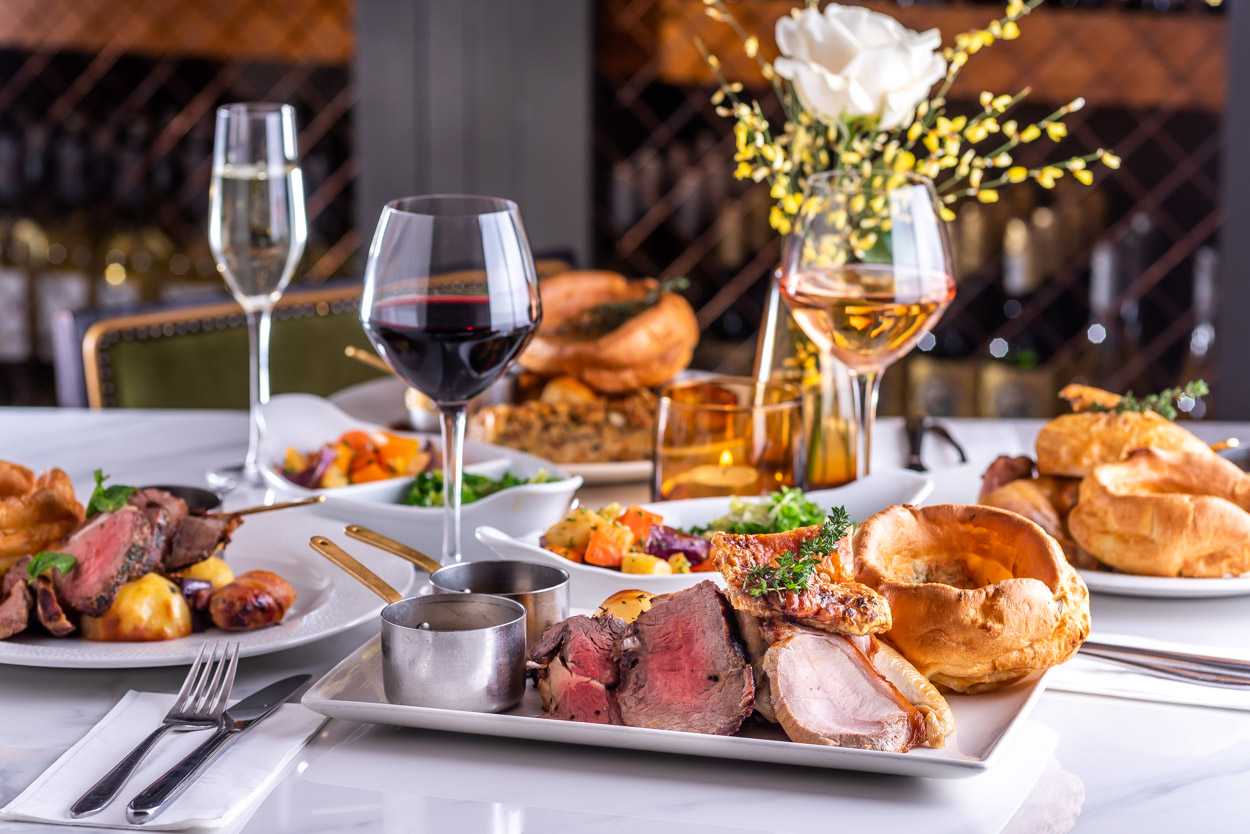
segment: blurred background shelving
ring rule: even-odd
[[[0,404],[35,404],[53,400],[47,324],[56,311],[87,306],[110,308],[221,291],[204,235],[214,107],[231,99],[283,99],[299,111],[311,235],[297,284],[359,274],[362,246],[373,230],[357,227],[354,200],[363,160],[354,128],[355,0],[286,0],[282,3],[76,0],[9,0],[0,20]],[[954,91],[955,107],[974,104],[981,89],[1008,92],[1029,84],[1034,92],[1021,117],[1039,116],[1080,94],[1089,106],[1068,119],[1071,148],[1113,147],[1125,160],[1119,171],[1100,171],[1096,187],[1016,188],[994,206],[965,205],[952,229],[957,250],[959,295],[950,312],[906,364],[887,374],[884,410],[942,414],[1045,415],[1055,408],[1054,387],[1076,377],[1114,388],[1156,389],[1195,374],[1214,380],[1215,310],[1219,304],[1220,150],[1228,70],[1227,13],[1200,0],[1052,0],[1024,22],[1024,36],[1007,48],[982,51]],[[761,80],[731,29],[705,17],[701,0],[596,0],[592,50],[593,264],[635,275],[688,276],[703,335],[697,366],[735,372],[749,369],[768,280],[779,259],[779,242],[767,224],[769,201],[764,188],[731,180],[732,133],[708,101],[713,85],[692,43],[699,36],[720,56],[729,76],[754,85]],[[985,24],[1003,4],[965,0],[872,0],[864,5],[895,15],[907,26],[953,33]],[[772,22],[792,6],[789,0],[744,0],[731,5],[769,54]],[[1023,152],[1040,156],[1049,149],[1040,141]]]

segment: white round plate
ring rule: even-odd
[[[568,570],[571,575],[571,605],[589,608],[597,607],[602,600],[616,591],[628,588],[636,588],[652,593],[666,593],[680,590],[708,579],[720,582],[719,573],[705,572],[659,576],[632,574],[568,560],[538,545],[546,527],[518,536],[509,535],[491,526],[479,526],[475,532],[477,540],[490,548],[501,558],[545,562]],[[917,504],[922,502],[933,488],[933,481],[922,475],[902,469],[875,473],[866,478],[838,488],[808,492],[808,497],[822,507],[845,506],[852,519],[861,521],[883,508],[896,504]],[[642,504],[644,508],[661,516],[667,525],[682,528],[706,524],[728,512],[730,500],[727,496]]]
[[[1091,591],[1112,595],[1136,597],[1181,599],[1229,597],[1233,596],[1250,595],[1250,575],[1226,578],[1162,577],[1152,576],[1141,576],[1110,572],[1081,570],[1080,574]]]
[[[406,387],[398,378],[386,377],[357,384],[341,390],[330,396],[327,400],[342,411],[359,420],[383,426],[399,425],[410,421],[403,400]],[[632,461],[559,464],[560,469],[572,476],[580,476],[586,485],[629,484],[648,481],[652,474],[652,463],[649,459]]]
[[[310,537],[320,533],[340,540],[341,523],[329,520],[312,507],[250,516],[236,532],[224,555],[237,575],[256,568],[277,572],[294,586],[298,597],[280,625],[248,632],[224,632],[215,628],[181,639],[147,643],[93,642],[74,636],[66,638],[20,635],[0,642],[0,664],[80,669],[133,668],[185,665],[193,661],[204,643],[240,642],[240,656],[247,657],[281,651],[331,636],[377,617],[383,605],[380,599],[338,568],[313,552],[307,543]],[[356,545],[351,552],[401,593],[407,593],[415,581],[415,573],[408,563],[371,548]]]

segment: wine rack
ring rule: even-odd
[[[885,409],[994,415],[994,391],[976,391],[1015,374],[1026,399],[1003,413],[1042,416],[1056,405],[1032,395],[1078,377],[1116,389],[1154,390],[1174,383],[1184,373],[1202,373],[1218,389],[1208,354],[1192,349],[1210,345],[1209,331],[1211,266],[1221,225],[1219,163],[1227,75],[1226,10],[1193,0],[1053,0],[1022,22],[1022,38],[976,55],[951,97],[972,107],[981,89],[1010,93],[1028,84],[1033,92],[1021,118],[1039,117],[1080,94],[1088,106],[1068,119],[1071,134],[1064,148],[1114,148],[1125,160],[1118,171],[1100,171],[1094,189],[1020,190],[971,224],[982,231],[954,228],[955,237],[980,238],[979,256],[962,255],[957,300],[911,364],[886,375]],[[779,243],[766,227],[767,196],[730,179],[731,129],[707,101],[715,85],[694,44],[700,37],[721,60],[726,76],[752,86],[762,80],[732,29],[705,16],[701,0],[607,0],[601,3],[596,49],[596,227],[600,263],[634,274],[689,275],[704,338],[697,361],[705,367],[734,372],[750,369],[754,334],[769,278],[778,261]],[[939,28],[945,37],[984,25],[1000,12],[1003,4],[955,0],[897,3],[890,0],[870,0],[860,4],[893,15],[913,29]],[[1065,229],[1058,241],[1029,242],[1044,262],[1040,286],[1020,299],[1002,297],[1002,272],[1013,265],[1001,246],[1005,227],[1012,217],[1030,222],[1030,238],[1045,238],[1047,222]],[[734,13],[771,58],[773,22],[796,4],[788,0],[731,3]],[[1093,305],[1096,263],[1114,257],[1113,297]],[[927,404],[916,395],[933,369],[960,390]],[[1113,342],[1121,353],[1104,373],[1090,371],[1101,346]],[[1020,343],[1035,345],[1041,359],[1012,364]],[[1020,155],[1025,163],[1040,160],[1051,148],[1037,142]]]
[[[206,221],[215,107],[231,100],[282,100],[297,106],[310,231],[309,243],[295,282],[308,286],[357,269],[360,244],[351,206],[357,164],[352,152],[352,108],[355,97],[350,63],[355,50],[352,0],[292,0],[279,4],[226,0],[165,0],[121,4],[107,0],[10,0],[0,16],[0,300],[7,309],[0,316],[0,404],[50,402],[49,319],[59,309],[124,306],[222,290],[207,246]]]

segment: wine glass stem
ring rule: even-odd
[[[463,451],[466,418],[464,405],[441,407],[441,427],[443,444],[444,524],[442,562],[447,564],[461,561],[461,527],[460,522]]]
[[[855,401],[860,439],[857,466],[857,477],[861,478],[870,474],[872,447],[872,436],[875,423],[878,399],[880,374],[878,370],[852,373],[855,384]]]
[[[250,412],[248,449],[244,464],[244,475],[246,480],[254,485],[260,483],[260,448],[264,433],[263,406],[268,403],[270,396],[269,371],[269,349],[271,322],[271,307],[257,310],[249,310],[246,314],[249,341],[250,377]]]

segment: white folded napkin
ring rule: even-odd
[[[1117,664],[1079,655],[1052,671],[1046,683],[1050,689],[1147,701],[1250,711],[1250,689],[1242,690],[1229,689],[1161,678]],[[1117,634],[1097,634],[1095,639],[1108,643],[1250,661],[1250,652],[1231,650],[1227,647],[1188,644]]]
[[[192,827],[215,828],[227,826],[258,804],[273,789],[285,769],[326,719],[298,704],[287,704],[233,742],[165,812],[144,826],[132,826],[125,819],[125,808],[130,800],[208,738],[211,730],[166,734],[108,807],[94,816],[76,820],[67,815],[70,806],[103,775],[158,725],[175,700],[175,694],[129,691],[110,712],[0,812],[0,819],[138,830],[176,830]]]

